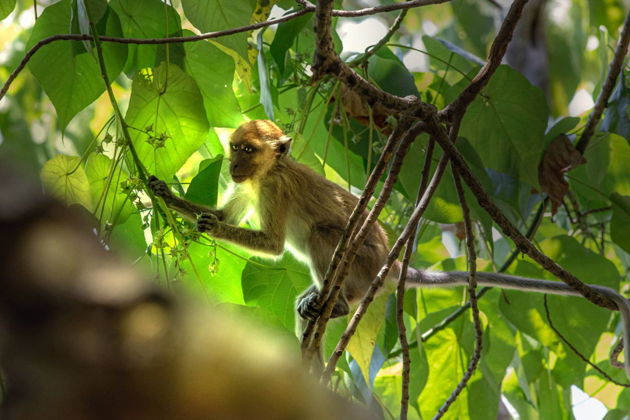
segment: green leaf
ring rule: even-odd
[[[90,189],[94,206],[94,214],[103,224],[108,223],[115,224],[124,223],[135,209],[132,204],[128,196],[121,189],[121,183],[129,178],[128,174],[122,170],[121,165],[117,165],[113,166],[113,162],[108,157],[98,154],[92,154],[87,162],[85,171],[90,184]]]
[[[110,5],[120,18],[123,35],[127,38],[160,38],[181,35],[181,25],[179,16],[173,7],[159,0],[111,0]],[[138,45],[130,44],[125,71],[131,73],[147,67],[155,67],[158,63],[158,53],[168,48],[176,48],[172,45],[167,46],[161,45]]]
[[[182,0],[182,4],[185,15],[194,26],[202,32],[209,32],[225,30],[248,25],[255,7],[255,1],[251,0],[241,0],[237,1],[225,0]],[[248,32],[244,32],[219,38],[217,42],[232,50],[237,52],[243,59],[248,60],[247,49],[247,42]]]
[[[272,96],[270,89],[269,77],[265,61],[263,43],[263,31],[260,31],[257,36],[257,65],[259,85],[260,95],[260,103],[262,104],[268,119],[274,120],[274,110]]]
[[[295,19],[279,24],[270,47],[270,53],[277,65],[281,75],[285,76],[285,64],[288,52],[288,51],[293,45],[298,35],[302,35],[306,36],[313,34],[309,31],[305,31],[303,35],[302,30],[306,27],[310,28],[307,24],[311,23],[313,17],[312,14],[306,14]]]
[[[368,70],[369,77],[376,82],[376,84],[384,90],[395,95],[402,96],[412,95],[419,96],[413,76],[407,69],[397,56],[389,49],[389,48],[385,47],[378,50],[376,54],[369,59]]]
[[[257,306],[268,312],[274,314],[288,331],[294,331],[295,313],[295,304],[298,294],[304,291],[311,283],[310,273],[307,267],[296,260],[288,251],[279,262],[269,259],[253,258],[246,265],[241,278],[242,289],[245,303],[252,306]]]
[[[47,45],[41,48],[28,63],[29,68],[53,103],[58,114],[60,128],[64,129],[72,118],[101,95],[105,90],[105,85],[101,77],[98,63],[94,55],[87,52],[81,42],[71,41],[59,41]],[[71,0],[63,0],[46,8],[36,22],[26,48],[30,48],[40,40],[53,35],[69,33],[72,21],[73,9]],[[103,53],[109,80],[113,80],[119,74],[126,59],[126,45],[112,43],[103,43]],[[121,36],[120,24],[115,14],[107,13],[96,25],[102,35]]]
[[[193,80],[175,65],[163,63],[156,69],[148,69],[140,73],[134,78],[129,106],[126,116],[127,123],[137,129],[131,131],[132,140],[139,157],[149,172],[161,179],[170,179],[185,162],[203,143],[208,133],[208,124],[203,110],[201,94]],[[148,129],[149,133],[139,131]]]
[[[140,213],[137,212],[130,215],[127,220],[123,223],[118,224],[114,226],[110,237],[109,244],[111,248],[117,251],[124,251],[125,257],[132,261],[136,260],[142,257],[146,257],[147,245],[144,235],[144,229]]]
[[[615,410],[610,410],[602,420],[630,420],[630,415],[626,410],[614,409]]]
[[[185,195],[185,198],[194,202],[212,207],[217,207],[219,177],[224,156],[220,155],[214,158],[205,160],[200,163],[197,175],[193,178]]]
[[[0,20],[6,18],[14,9],[16,4],[16,0],[0,0]]]
[[[369,307],[367,312],[358,326],[355,333],[348,343],[347,350],[357,363],[362,373],[366,383],[370,384],[370,365],[379,332],[385,320],[385,314],[388,295],[381,295],[375,299]]]
[[[485,57],[487,49],[487,45],[489,45],[495,35],[495,26],[493,12],[490,5],[473,0],[464,0],[451,5],[452,10],[458,24],[462,29],[456,32],[465,44],[471,47],[475,54]]]
[[[542,296],[529,293],[506,291],[509,304],[504,299],[500,300],[501,310],[508,320],[521,330],[556,352],[559,359],[555,368],[564,371],[562,383],[578,383],[584,375],[585,364],[569,349],[562,349],[556,334],[548,327]],[[549,297],[549,308],[554,326],[564,335],[571,338],[571,342],[587,357],[591,356],[599,337],[606,327],[611,315],[609,311],[593,305],[584,298],[554,295]],[[566,236],[560,236],[540,242],[541,250],[552,259],[584,282],[605,285],[617,291],[620,275],[612,262],[584,247],[573,238]],[[552,278],[548,273],[544,273],[537,267],[525,261],[519,261],[514,274],[537,278],[545,277]]]
[[[89,210],[92,210],[92,198],[90,192],[90,188],[89,181],[79,157],[63,155],[57,155],[44,164],[41,171],[41,178],[44,185],[51,194],[69,204],[77,203]]]
[[[336,171],[341,178],[333,179],[345,188],[350,184],[362,188],[364,188],[366,176],[364,168],[363,159],[354,153],[343,145],[343,139],[339,140],[335,139],[328,135],[328,128],[321,119],[309,118],[304,131],[304,136],[299,140],[308,143],[323,162],[321,163],[329,166]],[[330,172],[327,172],[327,176],[331,176]]]
[[[186,283],[203,296],[209,296],[219,303],[244,304],[243,293],[240,282],[241,275],[246,264],[249,255],[241,248],[225,242],[217,243],[216,245],[193,242],[187,248],[190,258],[182,260],[182,267],[185,272]]]
[[[503,383],[502,391],[510,403],[517,411],[520,419],[527,420],[531,420],[540,419],[536,408],[532,402],[529,393],[529,388],[524,389],[519,382],[520,378],[516,370],[512,370],[506,377]]]
[[[545,146],[549,145],[558,135],[567,133],[578,125],[580,121],[580,119],[576,117],[564,117],[559,120],[546,132],[545,137]]]
[[[467,364],[466,355],[462,347],[456,344],[459,340],[463,328],[470,328],[461,317],[447,328],[441,331],[425,343],[424,347],[429,361],[430,369],[428,380],[419,398],[419,406],[421,410],[422,418],[432,418],[460,381],[466,369]],[[469,392],[465,389],[459,397],[451,406],[448,412],[451,419],[466,419],[470,418],[467,401]]]
[[[555,14],[553,19],[548,19],[545,28],[547,45],[554,46],[547,49],[549,62],[550,76],[550,92],[552,99],[552,116],[566,115],[569,102],[571,101],[580,82],[588,34],[585,27],[586,12],[583,1],[574,1],[565,3],[561,0],[554,0],[549,3],[549,10],[560,9],[564,12]]]
[[[221,51],[212,43],[205,41],[184,44],[186,70],[190,74],[197,84],[203,97],[203,102],[210,127],[236,127],[244,120],[237,100],[232,89],[235,67],[233,59]]]
[[[430,365],[421,338],[420,332],[416,329],[416,340],[418,344],[416,349],[410,349],[410,365],[412,368],[412,372],[410,375],[409,391],[410,395],[410,405],[416,408],[417,412],[420,413],[420,408],[418,404],[418,399],[428,380],[430,369]]]
[[[387,409],[392,414],[400,412],[400,407],[402,383],[402,379],[400,374],[396,374],[390,373],[391,368],[387,374],[380,374],[375,378],[374,385],[374,392],[378,397],[379,403]],[[418,417],[414,415],[413,408],[410,411],[410,418],[417,419]]]
[[[596,28],[603,24],[607,28],[609,33],[614,34],[623,23],[624,16],[625,14],[622,0],[588,0],[589,10],[589,23],[591,27]]]
[[[608,133],[598,133],[592,139],[585,153],[586,165],[581,165],[570,173],[571,188],[575,191],[586,205],[591,208],[609,205],[608,197],[613,193],[630,196],[630,172],[627,168],[627,164],[630,160],[630,146],[627,140],[616,134]]]
[[[622,71],[615,87],[607,104],[604,118],[601,125],[601,130],[617,134],[627,139],[630,138],[630,75],[630,71]]]
[[[422,39],[427,51],[432,68],[439,70],[450,70],[448,75],[447,80],[451,81],[460,80],[462,76],[477,70],[484,63],[479,58],[443,40],[424,35]]]
[[[547,105],[543,92],[529,83],[523,76],[508,66],[501,65],[482,92],[468,108],[462,122],[460,135],[468,139],[482,158],[486,167],[511,175],[526,182],[531,186],[538,187],[538,167],[544,148],[544,134],[547,123]],[[464,82],[460,87],[468,83]]]
[[[625,251],[630,253],[630,196],[623,196],[615,193],[610,196],[613,208],[612,219],[610,225],[611,239]]]
[[[490,326],[483,329],[483,345],[480,363],[469,385],[468,404],[471,420],[481,420],[497,417],[496,411],[501,397],[501,386],[508,367],[512,361],[515,352],[514,343],[515,335],[510,326],[500,314],[496,304],[496,300],[488,296],[479,301],[483,321],[486,315]],[[500,291],[493,291],[494,296],[500,296]],[[473,342],[474,338],[470,337],[468,342]],[[472,355],[472,349],[467,351]]]

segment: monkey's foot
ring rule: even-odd
[[[315,290],[302,296],[299,300],[296,308],[299,315],[304,319],[313,321],[321,314],[322,308],[318,303],[318,294]],[[349,306],[347,302],[344,298],[340,297],[334,306],[331,314],[331,318],[335,318],[347,315],[349,312]]]
[[[318,304],[318,292],[313,292],[304,295],[298,301],[296,309],[301,318],[311,321],[313,321],[321,314],[321,305]]]
[[[154,195],[164,198],[169,196],[170,198],[171,192],[166,183],[153,175],[151,175],[147,181],[148,187],[150,188]]]
[[[211,232],[217,227],[218,223],[218,218],[214,214],[208,213],[202,213],[197,220],[197,230],[200,232]]]

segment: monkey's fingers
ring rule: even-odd
[[[166,183],[153,175],[148,178],[148,186],[155,195],[161,197],[167,197],[171,195],[171,192]]]
[[[217,226],[218,220],[216,216],[210,213],[203,213],[197,220],[197,230],[200,232],[211,232]]]
[[[320,315],[322,307],[318,303],[318,293],[309,293],[301,298],[298,302],[296,308],[299,315],[304,319],[312,321],[316,319]]]

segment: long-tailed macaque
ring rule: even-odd
[[[180,212],[184,217],[197,222],[198,229],[214,237],[232,242],[249,249],[271,255],[281,255],[286,247],[309,265],[315,284],[298,298],[297,310],[301,317],[311,320],[318,315],[317,294],[335,249],[357,200],[352,194],[303,165],[293,160],[289,155],[291,140],[272,122],[265,119],[245,122],[232,134],[230,142],[231,155],[230,173],[235,184],[226,204],[219,210],[207,208],[176,197],[163,182],[154,177],[150,178],[149,185],[153,192],[164,199],[168,206]],[[350,306],[362,298],[385,261],[388,253],[387,237],[382,227],[375,222],[368,233],[365,242],[358,250],[343,286],[342,293],[333,310],[333,317],[347,315]],[[566,295],[580,295],[564,283],[532,279],[493,273],[477,273],[477,282],[482,285]],[[447,287],[467,284],[468,272],[434,272],[414,269],[409,267],[406,284],[410,287]],[[595,289],[613,299],[619,307],[624,321],[624,343],[630,343],[627,327],[630,321],[630,305],[627,300],[611,289],[602,286],[592,285]],[[255,230],[237,226],[247,211],[252,208],[259,214],[260,230]],[[395,264],[387,280],[397,281],[400,264]],[[630,377],[630,357],[626,357],[626,370]]]

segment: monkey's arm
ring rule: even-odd
[[[286,216],[281,211],[274,215],[264,213],[261,215],[262,230],[256,230],[235,226],[221,221],[211,214],[204,214],[200,216],[197,222],[197,227],[200,232],[205,232],[214,237],[219,239],[223,239],[252,250],[261,252],[272,255],[282,255],[284,248],[286,225]]]
[[[572,296],[580,296],[582,295],[563,282],[534,279],[497,273],[477,272],[476,277],[478,284],[486,286],[554,294]],[[419,270],[409,267],[406,284],[410,287],[446,287],[467,285],[469,273],[460,271],[444,272],[436,272],[424,270]],[[622,319],[623,333],[623,340],[626,345],[630,345],[630,301],[612,289],[604,286],[589,284],[588,286],[606,296],[616,303]],[[626,349],[626,356],[624,362],[624,368],[629,379],[630,377],[630,358]]]
[[[223,211],[210,208],[178,197],[173,194],[164,181],[161,180],[154,176],[150,176],[148,180],[148,186],[156,196],[161,197],[165,202],[168,207],[180,213],[183,217],[192,222],[196,222],[200,215],[205,213],[212,214],[219,220],[224,220],[225,216]]]

